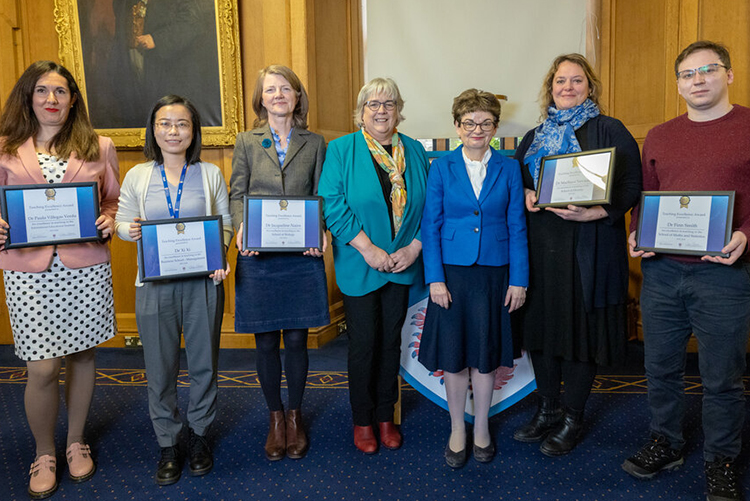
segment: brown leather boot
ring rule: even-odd
[[[285,456],[286,446],[286,427],[284,411],[274,411],[270,413],[270,417],[269,430],[265,447],[265,453],[268,460],[273,461],[281,460]]]
[[[287,412],[286,417],[286,454],[292,459],[302,459],[306,454],[309,447],[309,443],[305,432],[300,409],[295,409]]]

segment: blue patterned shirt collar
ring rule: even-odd
[[[282,148],[281,144],[281,140],[274,129],[269,126],[271,131],[274,142],[275,147],[280,166],[283,166],[286,156],[287,152],[290,142],[293,129],[294,128],[290,129],[289,133],[286,139],[286,148]]]

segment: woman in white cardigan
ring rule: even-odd
[[[213,466],[213,460],[206,436],[216,414],[217,386],[217,365],[224,300],[223,280],[229,272],[228,265],[226,270],[217,270],[208,277],[188,278],[141,283],[136,279],[136,320],[143,348],[148,384],[149,411],[161,452],[154,479],[158,485],[168,485],[179,481],[186,450],[179,442],[183,424],[178,412],[176,391],[180,354],[180,335],[184,336],[190,380],[190,397],[187,416],[189,470],[192,476],[207,474]],[[141,238],[141,225],[138,221],[222,214],[225,251],[231,241],[232,231],[226,183],[218,166],[200,161],[201,141],[200,117],[191,102],[179,96],[171,95],[160,99],[152,109],[146,131],[144,154],[151,161],[132,167],[123,181],[116,220],[116,232],[122,240],[135,241]]]

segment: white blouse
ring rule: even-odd
[[[463,156],[468,176],[475,194],[478,200],[486,175],[487,165],[491,157],[491,153],[490,148],[488,148],[481,161],[470,160],[466,155],[465,150],[462,151]]]

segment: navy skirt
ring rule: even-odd
[[[475,265],[471,266],[444,265],[446,284],[453,300],[449,308],[445,309],[429,300],[419,351],[418,360],[430,371],[441,370],[455,374],[469,367],[476,368],[482,373],[489,373],[501,366],[513,367],[513,345],[509,312],[504,303],[508,287],[508,265],[500,267]]]
[[[239,333],[256,333],[273,331],[283,329],[301,329],[326,325],[330,323],[327,288],[324,259],[320,258],[288,253],[262,253],[257,256],[237,256],[235,295],[235,331]]]

